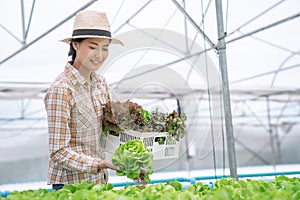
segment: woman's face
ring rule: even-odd
[[[107,58],[109,53],[109,39],[99,38],[88,38],[79,43],[77,42],[73,42],[73,46],[76,51],[76,57],[74,62],[74,66],[79,69],[86,71],[96,71],[100,68],[103,63]]]

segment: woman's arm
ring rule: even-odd
[[[51,87],[48,91],[46,95],[44,100],[47,113],[48,123],[49,141],[49,145],[50,159],[56,162],[66,169],[92,173],[99,173],[99,166],[100,164],[99,159],[94,158],[78,152],[74,151],[70,146],[71,135],[69,127],[71,105],[70,104],[71,93],[69,89],[65,87]]]

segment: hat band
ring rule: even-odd
[[[88,35],[92,35],[96,36],[94,35],[100,36],[111,37],[111,32],[105,30],[93,29],[76,29],[78,30],[74,30],[72,36]]]

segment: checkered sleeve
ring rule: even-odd
[[[70,118],[70,100],[69,100],[71,96],[69,88],[59,87],[51,87],[48,91],[46,95],[44,100],[47,113],[48,123],[49,141],[49,145],[50,159],[56,163],[69,170],[74,170],[82,172],[98,173],[99,161],[92,157],[76,151],[70,147],[71,134],[68,126]]]

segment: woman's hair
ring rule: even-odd
[[[87,38],[75,38],[77,39],[72,39],[70,43],[70,47],[69,51],[68,56],[72,56],[72,60],[71,60],[73,63],[76,57],[76,51],[73,47],[72,43],[74,42],[78,42],[79,43],[86,39]]]

